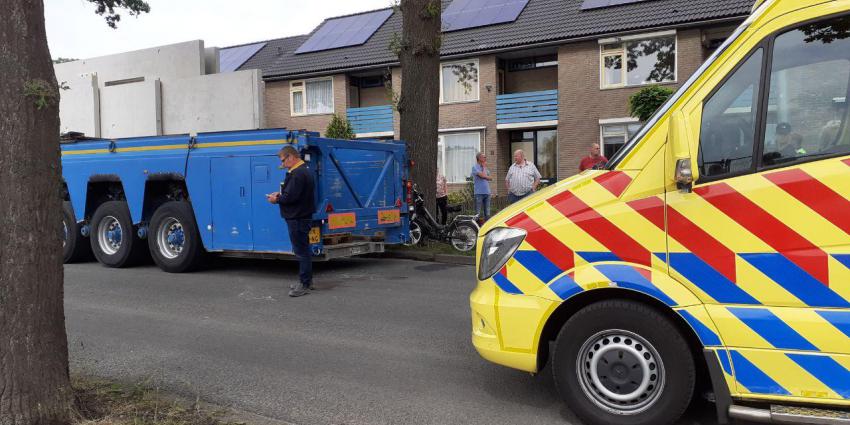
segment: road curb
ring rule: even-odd
[[[444,254],[437,254],[429,252],[415,251],[404,251],[388,250],[383,253],[374,255],[380,258],[405,259],[419,261],[435,262],[462,265],[475,265],[475,258],[471,256],[454,255]]]

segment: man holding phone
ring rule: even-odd
[[[313,174],[301,158],[297,150],[291,146],[285,146],[278,153],[283,168],[289,170],[281,187],[281,191],[266,195],[268,202],[279,205],[281,217],[285,219],[293,251],[299,262],[299,283],[292,286],[289,292],[289,297],[299,297],[308,294],[312,288],[312,257],[309,241],[309,232],[312,226],[312,216],[315,211],[315,183]]]

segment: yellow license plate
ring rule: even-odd
[[[400,222],[400,209],[394,209],[392,210],[386,210],[378,211],[378,224],[395,224]]]
[[[331,214],[328,217],[328,226],[331,230],[347,228],[352,228],[356,226],[356,217],[354,212],[349,213],[345,213]]]
[[[318,227],[313,227],[309,232],[309,243],[312,244],[316,244],[320,243],[321,239],[321,229]]]

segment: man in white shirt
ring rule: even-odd
[[[513,203],[523,198],[532,192],[536,190],[540,182],[541,175],[534,164],[526,160],[523,150],[517,150],[514,154],[514,162],[509,169],[505,180],[508,191],[509,202]]]

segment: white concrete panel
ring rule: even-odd
[[[263,98],[264,85],[258,70],[247,70],[238,72],[210,75],[180,80],[162,81],[162,92],[163,130],[164,134],[176,134],[219,131],[256,129],[264,127]]]
[[[71,131],[84,133],[87,137],[100,137],[99,93],[96,74],[87,74],[64,80],[59,80],[60,84],[69,88],[60,91],[60,132],[63,133]]]
[[[206,62],[204,45],[202,39],[186,42],[101,57],[80,60],[54,65],[58,81],[70,80],[81,75],[94,73],[98,75],[99,87],[104,88],[111,82],[144,77],[145,81],[179,79],[204,75]]]
[[[161,105],[161,86],[159,80],[153,80],[101,88],[101,137],[112,138],[151,136],[162,135]]]
[[[220,71],[220,49],[216,47],[205,48],[205,74],[218,74]]]

